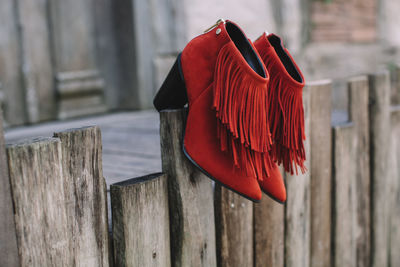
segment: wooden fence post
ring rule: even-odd
[[[234,192],[216,184],[215,187],[215,218],[217,253],[217,258],[218,266],[253,266],[253,234],[253,203]]]
[[[310,171],[306,173],[301,175],[286,175],[286,180],[287,198],[285,213],[285,266],[290,267],[308,267],[310,264]],[[307,159],[306,164],[307,168],[310,170],[310,94],[313,84],[304,87],[303,92],[303,99],[305,115],[305,126],[307,139],[305,143],[306,155]]]
[[[68,220],[65,203],[65,199],[61,149],[60,140],[55,138],[42,138],[23,143],[14,144],[7,146],[8,161],[15,212],[15,219],[20,260],[21,266],[73,266],[73,261],[72,248],[69,240],[70,230],[66,221]]]
[[[331,111],[331,80],[314,82],[310,87],[310,111],[309,115],[310,119],[309,125],[310,139],[310,148],[311,158],[309,160],[311,166],[310,171],[310,195],[311,200],[310,220],[311,228],[310,267],[329,267],[331,264],[331,200],[332,170],[331,168],[332,164]]]
[[[400,105],[400,65],[399,63],[394,65],[390,72],[391,82],[391,104],[394,105]]]
[[[273,267],[284,267],[284,223],[285,206],[264,195],[261,201],[262,202],[254,204],[254,263],[255,267],[260,267],[264,266]],[[283,168],[280,168],[281,173],[283,174]]]
[[[185,156],[182,151],[182,139],[185,126],[186,110],[170,110],[160,112],[160,134],[162,158],[162,169],[168,176],[169,209],[170,219],[171,245],[171,262],[173,267],[184,266],[216,266],[215,228],[212,181],[199,171]]]
[[[1,81],[0,82],[0,108],[2,111],[0,112],[3,113],[4,105],[5,101],[4,94]],[[1,115],[2,117],[2,127],[6,127],[7,126],[7,122],[6,122],[4,117],[3,114]]]
[[[61,140],[62,156],[62,165],[65,196],[65,204],[67,209],[68,223],[74,255],[74,261],[84,266],[109,266],[108,245],[108,229],[107,206],[106,184],[102,170],[102,152],[101,133],[99,127],[86,127],[56,133],[53,135]]]
[[[350,119],[354,126],[354,131],[356,142],[356,157],[353,161],[356,163],[355,184],[355,188],[351,190],[355,196],[354,200],[356,204],[354,212],[356,215],[354,240],[356,248],[356,262],[357,266],[370,266],[371,232],[371,225],[370,220],[371,216],[370,183],[370,147],[368,107],[369,96],[368,81],[367,76],[362,76],[351,79],[348,83],[349,93],[349,107]]]
[[[111,185],[112,224],[114,245],[115,265],[123,267],[134,266],[151,266],[170,267],[170,249],[169,226],[168,204],[167,175],[158,173],[142,177],[132,179]]]
[[[393,181],[392,186],[390,191],[391,199],[390,204],[391,202],[390,214],[391,212],[391,223],[389,231],[390,233],[390,253],[389,257],[390,262],[390,266],[400,266],[400,256],[398,252],[396,252],[400,250],[400,227],[399,229],[400,221],[400,160],[400,143],[399,139],[400,133],[400,105],[396,105],[398,106],[392,107],[391,114],[391,127],[392,125],[391,134],[390,156],[389,165],[389,174]]]
[[[333,127],[334,153],[334,165],[333,170],[334,174],[333,189],[333,247],[333,260],[334,266],[343,266],[356,267],[355,223],[356,217],[355,211],[356,201],[354,192],[356,179],[356,146],[357,139],[354,130],[354,125],[351,123]]]
[[[19,266],[18,250],[17,246],[16,235],[16,231],[14,219],[13,204],[12,200],[9,175],[4,142],[2,112],[1,106],[0,108],[0,266],[6,266],[15,267]]]
[[[392,84],[392,104],[394,104],[391,108],[391,138],[389,162],[389,177],[392,177],[393,182],[391,189],[391,207],[390,214],[391,212],[390,239],[390,243],[389,266],[400,266],[400,254],[396,252],[400,250],[400,204],[400,144],[399,138],[400,134],[400,66],[396,66],[395,72],[394,72],[396,84]]]
[[[390,179],[388,169],[388,159],[390,144],[390,89],[389,76],[387,71],[383,71],[369,76],[369,109],[370,129],[371,167],[372,211],[371,232],[372,236],[371,253],[371,266],[376,267],[387,266],[388,262],[389,215],[389,204],[388,197],[390,185]]]
[[[16,218],[16,229],[21,266],[109,266],[106,192],[106,186],[102,173],[101,150],[101,136],[98,127],[92,127],[58,133],[54,135],[60,138],[42,138],[7,146],[8,161]]]
[[[348,81],[349,99],[349,109],[350,121],[333,127],[333,142],[334,146],[333,171],[333,250],[333,258],[334,266],[370,266],[370,192],[369,147],[368,108],[368,79],[364,76],[354,78]]]

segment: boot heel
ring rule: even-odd
[[[188,101],[186,89],[181,69],[180,62],[181,54],[179,54],[174,64],[163,83],[155,97],[153,101],[155,108],[159,111],[166,109],[174,109],[183,108]]]

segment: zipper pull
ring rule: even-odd
[[[224,23],[225,25],[225,20],[223,19],[218,19],[216,23],[210,27],[205,30],[204,33],[207,33],[208,32],[219,25],[220,23]]]

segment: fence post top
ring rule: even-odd
[[[7,149],[8,148],[15,147],[21,147],[29,145],[47,143],[60,142],[60,139],[55,137],[34,137],[36,138],[32,138],[24,139],[10,143],[6,144]]]
[[[322,80],[318,80],[309,82],[306,83],[306,86],[320,86],[329,85],[333,82],[332,81],[331,79],[320,79]]]
[[[368,76],[371,77],[382,77],[386,76],[389,77],[390,73],[390,71],[388,69],[384,68],[379,68],[378,70],[372,73],[369,73]]]
[[[366,81],[364,82],[368,81],[368,75],[357,75],[359,76],[354,76],[347,79],[348,84],[349,83],[358,82],[362,82]]]

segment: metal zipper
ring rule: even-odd
[[[218,19],[216,23],[210,27],[205,30],[204,33],[208,32],[219,25],[220,23],[224,23],[225,25],[225,20],[223,19]]]

